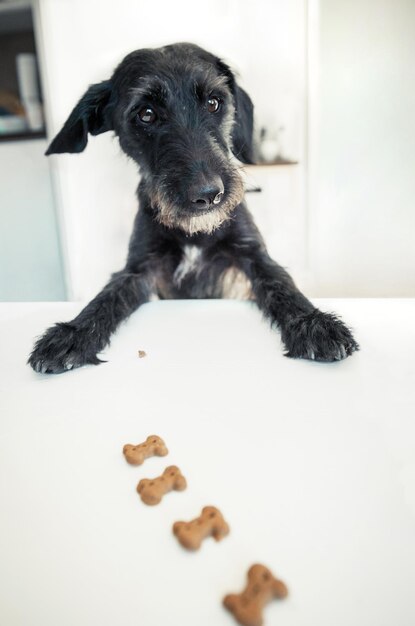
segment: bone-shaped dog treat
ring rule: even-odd
[[[196,550],[200,548],[202,542],[206,537],[211,536],[218,542],[229,533],[229,527],[219,510],[212,506],[206,506],[199,517],[189,522],[176,522],[173,526],[173,532],[183,547],[189,550]]]
[[[140,465],[148,458],[154,456],[164,456],[168,454],[168,450],[163,440],[156,435],[150,435],[145,442],[136,445],[126,444],[123,449],[123,453],[128,463],[135,465]]]
[[[188,486],[185,478],[181,473],[179,468],[175,466],[169,466],[164,471],[162,475],[153,479],[141,479],[137,486],[137,490],[143,502],[148,505],[155,505],[159,503],[164,495],[172,490],[183,491]]]
[[[281,599],[286,597],[288,593],[287,588],[283,582],[275,578],[270,571],[264,565],[256,564],[249,569],[247,577],[248,581],[247,585],[242,593],[227,595],[224,599],[223,604],[234,616],[239,623],[244,626],[263,626],[263,621],[262,612],[265,605],[270,601],[277,598]]]

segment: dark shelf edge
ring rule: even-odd
[[[36,139],[42,139],[46,138],[46,131],[37,131],[35,132],[14,133],[6,134],[0,134],[0,143],[12,142],[19,141],[24,141]]]
[[[271,167],[280,166],[293,165],[297,165],[300,163],[297,161],[292,161],[283,159],[279,159],[273,162],[258,162],[251,164],[247,164],[243,166],[245,167]]]

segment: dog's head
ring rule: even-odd
[[[139,164],[142,176],[142,187],[148,197],[156,219],[168,227],[178,227],[190,234],[198,232],[211,232],[227,219],[243,198],[243,185],[237,168],[231,158],[232,152],[241,162],[252,163],[253,105],[248,95],[237,84],[231,69],[217,57],[192,44],[175,44],[157,49],[142,49],[129,54],[116,69],[111,79],[91,86],[75,107],[62,129],[52,142],[46,154],[80,152],[87,146],[88,134],[96,135],[113,129],[117,135],[122,149]]]

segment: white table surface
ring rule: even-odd
[[[122,326],[106,353],[109,362],[56,376],[36,375],[25,363],[33,338],[55,321],[69,319],[81,309],[78,303],[0,305],[0,373],[0,624],[7,626],[133,626],[232,626],[233,620],[220,604],[224,593],[242,590],[248,565],[263,561],[289,585],[290,597],[265,609],[266,626],[413,626],[415,622],[415,300],[336,300],[316,302],[322,309],[338,311],[355,330],[362,351],[342,363],[322,364],[283,358],[278,332],[271,331],[253,304],[229,301],[155,302],[144,306]],[[174,520],[194,518],[205,504],[218,505],[231,526],[231,534],[219,544],[207,539],[198,553],[184,552],[170,532]],[[134,490],[139,478],[156,476],[169,464],[177,464],[188,479],[188,490],[169,494],[158,507],[145,507]],[[171,451],[168,457],[150,459],[141,467],[128,466],[122,455],[123,443],[138,443],[152,433],[162,435]],[[138,348],[147,351],[147,358],[137,358]]]

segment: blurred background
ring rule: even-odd
[[[413,69],[415,54],[415,0],[212,0],[204,4],[188,0],[160,0],[157,4],[136,0],[0,0],[0,301],[85,300],[93,296],[125,261],[128,240],[137,206],[135,195],[138,179],[137,167],[123,155],[111,132],[90,139],[83,154],[43,157],[49,140],[58,131],[89,84],[108,78],[116,64],[131,50],[191,40],[223,58],[240,75],[240,81],[255,103],[259,165],[244,167],[248,204],[263,234],[273,257],[290,271],[299,285],[312,297],[415,297],[415,85]]]

